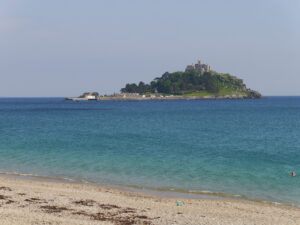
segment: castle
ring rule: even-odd
[[[201,64],[201,62],[202,61],[198,60],[198,63],[194,65],[192,64],[193,65],[188,65],[185,70],[186,72],[190,71],[194,71],[202,73],[207,72],[211,71],[210,70],[210,65],[206,64]]]

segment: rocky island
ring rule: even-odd
[[[121,89],[121,93],[116,93],[112,95],[100,96],[97,92],[89,93],[85,93],[78,98],[69,98],[72,100],[165,100],[188,99],[243,99],[250,98],[254,99],[258,98],[262,98],[262,96],[259,92],[247,88],[242,79],[240,79],[227,73],[219,73],[212,70],[208,64],[201,64],[200,60],[194,65],[188,65],[184,72],[180,71],[171,73],[166,72],[160,77],[156,78],[148,84],[146,84],[142,81],[137,84],[133,83],[127,83],[125,87]]]

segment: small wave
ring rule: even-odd
[[[91,183],[85,180],[80,179],[76,179],[61,177],[57,177],[45,176],[34,174],[26,173],[10,172],[6,172],[0,171],[0,175],[11,177],[25,177],[29,179],[41,180],[42,181],[55,181],[59,182],[63,181],[73,183],[83,183],[88,184]]]
[[[213,194],[214,192],[206,190],[202,190],[204,191],[200,191],[200,193],[206,193]],[[195,191],[195,193],[196,193],[196,192]]]
[[[281,203],[277,202],[271,202],[276,205],[281,205]]]

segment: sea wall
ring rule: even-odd
[[[168,96],[150,97],[136,96],[132,97],[118,96],[106,96],[98,97],[97,99],[79,98],[66,98],[66,100],[79,101],[95,100],[102,101],[138,101],[157,100],[196,100],[215,99],[251,99],[262,98],[262,97],[242,95],[240,94],[236,94],[238,95],[232,95],[212,96],[214,95],[208,96]]]
[[[245,99],[252,98],[245,95],[225,95],[223,96],[171,96],[153,97],[113,97],[99,97],[98,100],[102,100],[103,101],[107,100],[128,101],[137,101],[156,100],[196,100],[215,99]]]

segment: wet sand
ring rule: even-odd
[[[179,199],[155,196],[145,194],[89,185],[16,179],[5,177],[0,177],[0,224],[110,224],[203,224],[207,225],[228,224],[232,225],[249,224],[300,224],[300,209],[291,207],[265,203],[234,200],[208,199]],[[175,205],[177,200],[182,201],[182,206]]]

